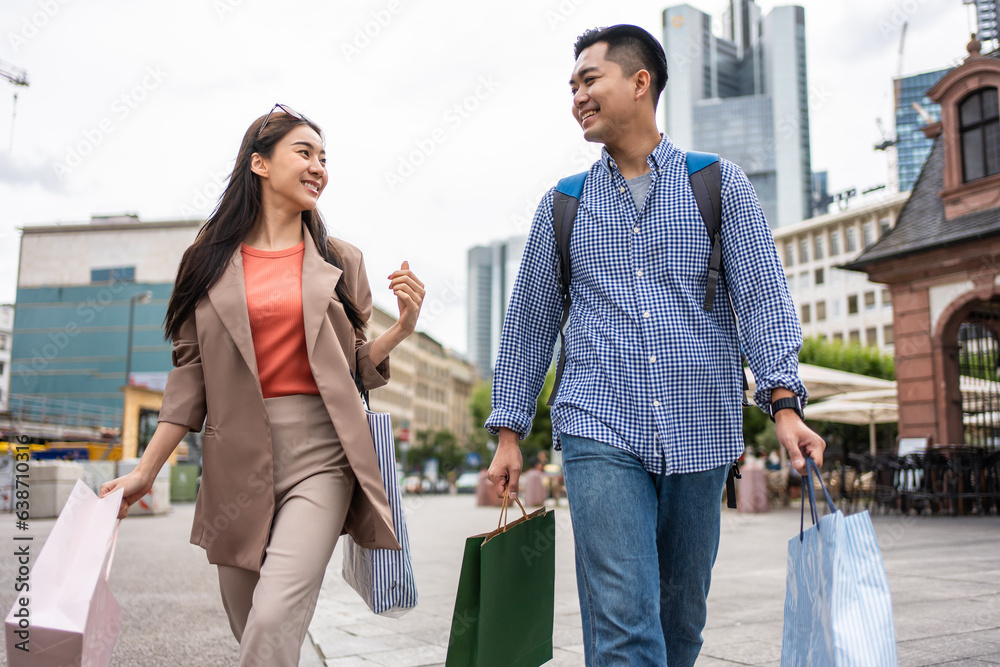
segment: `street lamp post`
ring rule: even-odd
[[[122,397],[130,384],[130,380],[132,356],[132,349],[135,305],[137,302],[144,304],[149,303],[153,295],[151,291],[147,290],[133,294],[130,299],[129,310],[129,316],[126,359],[125,380],[125,387]],[[126,415],[125,414],[125,406],[123,402],[123,410],[121,436],[122,443],[124,444],[124,436]]]

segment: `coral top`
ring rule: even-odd
[[[268,398],[293,394],[320,394],[309,364],[305,337],[302,298],[302,267],[304,255],[304,240],[294,247],[276,251],[259,250],[242,243],[242,253],[249,319],[257,366],[263,397]]]

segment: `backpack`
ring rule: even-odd
[[[713,308],[714,300],[721,271],[721,234],[722,214],[721,191],[721,167],[718,154],[687,152],[686,159],[690,184],[712,245],[703,310],[709,313]],[[553,224],[560,264],[560,285],[563,307],[560,329],[561,348],[553,387],[547,405],[552,406],[557,393],[565,363],[565,340],[564,331],[571,305],[569,286],[571,278],[570,255],[570,239],[582,192],[588,172],[583,172],[561,179],[558,183],[553,194]],[[728,507],[736,509],[734,478],[741,477],[735,462],[728,475],[726,484]],[[751,406],[746,396],[749,387],[742,365],[742,354],[740,371],[743,378],[742,405]],[[732,302],[727,293],[727,300],[738,328],[738,319]]]

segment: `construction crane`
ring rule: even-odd
[[[28,87],[29,84],[26,71],[0,60],[0,76],[6,79],[16,86]],[[15,89],[13,96],[13,104],[10,143],[10,147],[11,153],[13,148],[14,128],[14,120],[16,117],[16,111],[18,95]]]
[[[885,152],[887,156],[889,189],[892,194],[899,191],[898,172],[898,158],[896,146],[899,141],[898,136],[890,135],[883,125],[881,118],[876,118],[876,124],[883,140],[874,146],[875,150]],[[904,22],[902,26],[900,40],[898,49],[897,72],[893,82],[893,110],[897,109],[899,105],[902,85],[903,59],[905,39],[908,22]]]

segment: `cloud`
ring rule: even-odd
[[[27,160],[13,156],[9,153],[0,153],[0,183],[22,186],[27,185],[38,185],[51,193],[62,193],[66,191],[54,171],[50,166],[42,164],[29,164]]]

